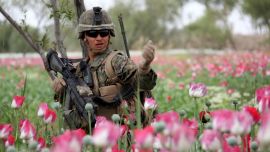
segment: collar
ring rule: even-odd
[[[89,63],[91,69],[96,69],[103,63],[106,58],[112,51],[109,47],[108,49],[107,49],[102,53],[96,56],[97,57],[93,60],[95,61],[89,62],[89,57],[87,58],[88,62],[88,65]]]

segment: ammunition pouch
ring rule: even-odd
[[[112,103],[114,98],[117,94],[119,94],[120,91],[122,87],[119,83],[119,85],[112,85],[101,87],[99,89],[100,95],[101,97],[105,102]]]

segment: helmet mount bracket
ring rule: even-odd
[[[102,13],[101,9],[103,8],[97,7],[93,7],[94,14],[94,18],[92,19],[94,19],[93,24],[96,25],[101,25],[102,21]]]

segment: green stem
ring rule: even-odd
[[[48,130],[48,124],[45,124],[45,138],[47,142],[48,145],[52,144],[50,142],[50,132]]]
[[[141,128],[142,127],[141,122],[141,106],[140,91],[140,76],[138,76],[137,87],[137,93],[136,91],[137,100],[135,100],[136,104],[136,110],[135,108],[136,114],[136,126],[137,128]]]
[[[136,120],[137,128],[141,128],[142,124],[141,126],[141,104],[140,103],[139,90],[137,94],[138,99],[136,101]]]
[[[5,149],[4,142],[0,142],[0,149],[1,151],[5,151]]]
[[[154,109],[151,109],[149,119],[149,124],[151,124],[153,117]]]
[[[197,152],[197,142],[195,140],[194,145],[194,152]]]
[[[119,138],[117,142],[118,144],[118,150],[122,149],[121,148],[121,138]]]
[[[61,110],[57,109],[58,120],[59,134],[60,136],[61,132],[62,124],[61,126],[62,121],[62,117],[61,112],[58,112]]]
[[[18,131],[19,127],[18,129],[19,122],[18,124],[17,110],[15,109],[14,109],[15,113],[15,141],[17,141],[18,135]]]
[[[92,112],[88,111],[88,120],[89,124],[88,122],[89,128],[89,135],[93,134],[92,133],[91,122],[91,113]]]
[[[123,141],[124,139],[123,149],[127,149],[127,134],[124,134],[124,136]]]
[[[198,121],[200,121],[198,117],[198,111],[199,107],[198,106],[197,99],[195,96],[193,99],[194,103],[194,107],[195,106],[193,110],[194,110],[194,118]]]
[[[26,74],[24,83],[24,87],[22,91],[22,96],[26,95],[25,94],[26,87],[27,83],[27,74]]]
[[[118,146],[118,150],[122,149],[121,148],[121,138],[118,138],[117,142]],[[121,125],[120,127],[120,122],[119,121],[115,121],[115,123],[120,129]]]
[[[195,108],[194,109],[194,117],[198,122],[198,134],[196,138],[197,138],[197,139],[194,144],[195,152],[198,150],[199,151],[201,151],[201,149],[196,147],[199,147],[199,143],[197,142],[202,131],[202,123],[199,116],[199,107],[198,102],[196,97],[193,98]]]
[[[254,82],[254,99],[253,103],[254,105],[253,106],[257,105],[256,104],[256,90],[257,78],[257,74],[254,79],[255,79]]]

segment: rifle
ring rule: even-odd
[[[123,39],[126,52],[126,53],[128,57],[129,58],[130,58],[130,54],[129,51],[126,37],[125,32],[124,24],[123,23],[122,15],[121,13],[118,17],[119,22],[120,26]]]
[[[80,116],[81,116],[89,123],[88,119],[88,115],[86,110],[85,109],[86,102],[92,104],[95,109],[96,106],[91,97],[81,97],[76,88],[77,88],[77,86],[83,83],[86,83],[83,81],[79,81],[78,77],[77,77],[70,71],[72,70],[69,62],[68,59],[60,59],[58,56],[57,52],[53,50],[50,50],[47,55],[46,57],[48,62],[49,68],[54,71],[57,72],[61,73],[67,85],[67,89],[70,90],[70,96],[75,105],[76,108]],[[94,111],[91,111],[91,123],[94,124],[95,122],[95,118]],[[86,84],[83,86],[87,86]]]

